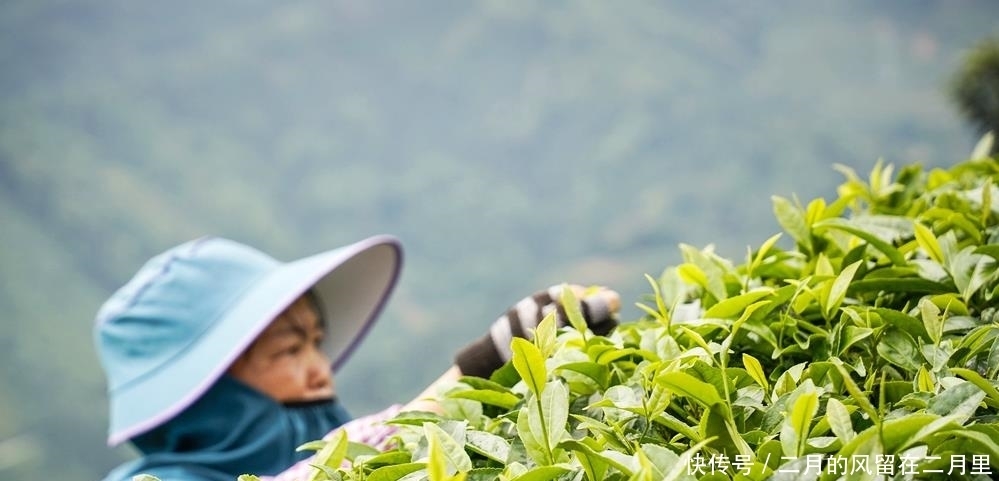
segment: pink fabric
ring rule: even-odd
[[[402,405],[393,405],[383,411],[353,420],[324,436],[324,439],[328,439],[339,430],[345,430],[350,441],[367,444],[381,451],[387,450],[391,437],[399,430],[396,426],[385,424],[386,421],[396,416],[402,409]],[[261,481],[306,481],[315,469],[309,464],[314,462],[314,455],[301,461],[274,477],[261,477]]]

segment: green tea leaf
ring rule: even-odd
[[[456,472],[466,472],[472,469],[472,463],[462,444],[458,443],[447,433],[437,425],[433,423],[426,423],[422,426],[429,444],[429,458],[427,468],[430,481],[444,481]]]
[[[995,259],[999,259],[999,244],[989,244],[978,246],[972,253],[986,255]]]
[[[554,370],[567,370],[580,373],[594,380],[600,388],[605,389],[608,385],[609,381],[610,371],[606,364],[602,364],[594,362],[575,362],[560,365]]]
[[[510,450],[510,443],[502,437],[488,432],[483,431],[469,430],[466,434],[466,447],[473,451],[494,461],[501,463],[506,463],[508,459]]]
[[[871,403],[868,397],[853,380],[850,374],[846,369],[840,359],[832,357],[831,361],[840,374],[846,387],[852,398],[865,413],[876,423],[880,422],[880,417],[877,411]]]
[[[915,221],[914,226],[916,239],[919,245],[927,254],[934,261],[941,264],[945,263],[944,255],[938,240],[931,230],[921,223]]]
[[[697,249],[692,246],[680,243],[681,252],[687,264],[694,265],[704,276],[705,284],[701,287],[717,301],[723,300],[728,297],[725,281],[726,272],[723,266],[727,261],[724,260],[713,254],[709,248],[702,251]]]
[[[760,362],[756,358],[746,353],[742,353],[742,359],[743,365],[752,379],[761,387],[766,391],[769,391],[769,382]]]
[[[500,407],[506,409],[511,409],[521,401],[519,397],[511,393],[488,390],[482,390],[475,389],[471,390],[453,390],[447,393],[447,397],[451,398],[468,399],[480,402],[486,404]]]
[[[409,463],[386,466],[374,469],[366,478],[367,481],[397,481],[409,474],[427,468],[427,463],[419,462],[413,462]]]
[[[317,454],[315,455],[313,464],[317,466],[309,478],[310,481],[317,481],[324,471],[320,467],[327,467],[333,469],[339,468],[343,462],[346,456],[348,445],[347,431],[338,429]]]
[[[684,436],[693,441],[698,442],[702,440],[703,438],[695,429],[667,412],[659,412],[658,415],[653,418],[653,421]]]
[[[931,374],[926,370],[924,366],[920,366],[916,376],[917,389],[923,392],[934,393],[936,384]]]
[[[540,414],[530,412],[533,410],[537,411],[538,407],[536,403],[529,403],[517,412],[517,434],[521,441],[528,456],[538,465],[546,465],[550,463],[550,453],[543,441],[544,437],[542,433],[534,431],[532,427],[530,418]]]
[[[688,283],[697,285],[706,288],[709,282],[708,278],[701,268],[694,264],[690,263],[685,263],[677,266],[677,272],[684,281]]]
[[[762,264],[767,255],[783,234],[779,233],[772,236],[765,241],[757,251],[755,256],[753,258],[748,269],[748,276],[751,277]]]
[[[916,343],[909,335],[898,329],[889,329],[885,334],[877,345],[877,351],[880,356],[894,364],[913,372],[918,370],[920,366],[919,357],[919,349]]]
[[[906,266],[908,263],[900,252],[890,244],[882,240],[872,233],[866,230],[856,227],[846,220],[838,218],[834,218],[821,221],[812,226],[813,231],[820,233],[829,229],[840,230],[851,234],[862,239],[886,256],[894,266]]]
[[[556,348],[556,339],[557,335],[556,322],[556,313],[553,311],[544,317],[534,330],[534,336],[533,341],[544,359],[552,356]],[[562,291],[571,291],[567,288]]]
[[[940,314],[940,309],[928,299],[922,299],[919,304],[920,313],[922,318],[923,324],[927,332],[930,337],[930,341],[935,344],[939,343],[943,334],[943,329],[944,321]]]
[[[656,377],[654,382],[661,383],[677,395],[686,397],[706,407],[711,407],[712,405],[722,403],[723,400],[714,386],[698,379],[684,372],[666,372]]]
[[[719,403],[712,406],[705,411],[700,424],[702,435],[705,440],[711,440],[709,444],[724,452],[731,458],[737,455],[749,456],[753,451],[740,433],[728,404]]]
[[[633,473],[632,469],[615,456],[608,455],[616,452],[612,450],[607,450],[606,452],[598,451],[585,443],[592,440],[588,438],[583,441],[569,440],[561,442],[558,447],[565,449],[581,454],[587,459],[590,465],[599,468],[594,471],[595,475],[605,470],[609,466],[623,473],[627,476],[631,476]],[[603,480],[603,474],[593,480]]]
[[[845,297],[849,286],[857,270],[864,261],[858,261],[843,269],[833,283],[826,302],[823,306],[823,313],[825,318],[830,318],[833,312],[837,310]]]
[[[568,401],[569,391],[561,381],[550,381],[544,388],[541,398],[541,402],[543,418],[538,420],[543,424],[543,432],[547,434],[546,444],[549,449],[557,445],[563,438],[567,436],[566,427],[569,412]]]
[[[528,387],[535,396],[539,396],[547,379],[547,372],[545,364],[545,360],[540,351],[536,346],[529,341],[521,338],[513,338],[511,344],[511,349],[513,354],[512,361],[515,368]]]
[[[800,207],[794,205],[788,200],[782,197],[776,196],[772,196],[773,211],[778,222],[785,231],[800,245],[808,252],[812,252],[812,244],[810,228],[806,225],[804,213]]]
[[[964,368],[951,368],[951,372],[965,379],[973,384],[986,393],[989,400],[991,400],[991,404],[994,408],[999,406],[999,390],[988,380],[984,378],[976,372],[972,370]]]
[[[404,464],[410,461],[412,456],[411,453],[404,450],[393,450],[370,456],[372,457],[366,459],[363,464],[367,467],[374,467],[388,465]]]
[[[585,332],[587,328],[587,324],[581,312],[580,303],[572,289],[565,285],[561,291],[560,302],[565,312],[569,322],[578,332]],[[554,322],[552,328],[552,338],[554,341]]]
[[[907,333],[915,339],[922,339],[928,342],[932,342],[931,338],[922,322],[916,318],[895,310],[883,308],[875,308],[870,311],[881,319]]]
[[[986,396],[985,392],[970,382],[962,382],[950,387],[931,399],[927,408],[927,412],[943,416],[948,416],[963,424],[970,419]]]
[[[812,420],[817,413],[819,404],[818,393],[812,390],[800,393],[795,400],[791,410],[783,425],[780,433],[784,454],[791,457],[800,457],[804,455]]]
[[[963,429],[960,428],[947,431],[947,435],[963,438],[971,441],[975,447],[965,452],[980,453],[992,460],[999,459],[999,429],[992,425],[973,425]]]
[[[826,419],[837,438],[844,444],[848,443],[856,434],[853,427],[849,412],[843,403],[837,399],[830,397],[827,402],[826,415]]]
[[[723,319],[738,318],[748,306],[759,300],[772,294],[772,290],[758,290],[732,297],[723,300],[714,305],[705,312],[703,317],[708,318],[718,318]]]
[[[512,479],[511,481],[550,481],[570,471],[562,466],[539,466],[533,468],[526,472]]]

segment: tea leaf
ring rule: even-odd
[[[800,457],[804,455],[811,423],[818,410],[818,393],[813,390],[809,390],[798,395],[789,414],[786,418],[780,433],[785,456]]]
[[[758,385],[766,391],[769,391],[769,383],[761,365],[759,361],[749,354],[743,353],[742,358],[743,364],[749,374]]]
[[[539,466],[533,468],[526,472],[512,479],[511,481],[548,481],[556,478],[570,471],[562,466]]]
[[[930,400],[927,412],[944,416],[950,416],[962,424],[973,416],[979,405],[986,396],[985,392],[970,382],[962,382],[948,388]]]
[[[837,310],[845,297],[849,286],[857,270],[863,261],[858,261],[843,269],[833,283],[829,295],[823,307],[823,313],[825,318],[830,318],[833,312]]]
[[[517,416],[517,434],[521,441],[529,457],[536,463],[540,465],[546,465],[550,463],[550,454],[545,444],[539,439],[538,434],[543,434],[535,432],[529,417],[538,416],[537,413],[530,413],[530,411],[538,409],[537,404],[529,403],[519,410]]]
[[[578,332],[585,332],[587,328],[587,324],[581,312],[580,303],[572,289],[565,284],[561,291],[560,302],[565,312],[569,322]],[[554,339],[554,324],[552,327],[552,339]]]
[[[380,467],[373,470],[367,477],[367,481],[396,481],[411,473],[427,468],[427,463],[419,462],[406,463]]]
[[[965,368],[951,368],[951,372],[965,379],[973,384],[986,393],[988,399],[993,407],[999,407],[999,390],[989,381],[985,379],[976,372]]]
[[[783,234],[778,233],[767,239],[760,247],[757,251],[750,264],[748,270],[748,275],[750,278],[762,264],[767,255]]]
[[[604,474],[609,466],[615,465],[616,462],[609,460],[598,454],[596,450],[585,442],[594,442],[592,438],[584,438],[583,441],[570,440],[564,441],[557,446],[577,454],[577,458],[580,462],[589,481],[601,481],[605,479]],[[620,469],[616,465],[615,468]]]
[[[541,408],[537,413],[544,416],[536,421],[542,422],[542,432],[547,433],[546,444],[549,450],[566,436],[566,425],[569,413],[568,402],[568,389],[560,381],[553,381],[546,384],[541,397]]]
[[[462,445],[455,441],[451,436],[434,423],[424,423],[423,428],[429,444],[427,471],[431,481],[444,481],[456,472],[466,472],[472,469],[472,462]]]
[[[845,444],[851,440],[856,435],[851,421],[849,412],[843,403],[837,399],[832,397],[827,401],[826,418],[834,434]]]
[[[896,365],[911,371],[919,370],[920,364],[918,360],[919,350],[914,340],[907,334],[900,330],[896,329],[890,329],[885,334],[881,340],[877,345],[877,352],[885,359]]]
[[[539,349],[529,341],[521,338],[513,338],[511,342],[511,349],[513,353],[512,362],[516,370],[531,391],[536,396],[540,396],[543,387],[547,378],[547,373],[544,359]]]
[[[556,338],[557,334],[556,323],[556,313],[553,311],[545,316],[534,330],[534,336],[533,341],[543,358],[548,358],[554,353],[556,346]],[[562,292],[571,290],[567,288]]]
[[[940,309],[928,299],[924,299],[919,302],[919,307],[921,315],[926,331],[929,335],[931,341],[935,344],[939,343],[943,334],[943,319],[940,315]]]
[[[312,473],[308,480],[312,481],[316,481],[323,472],[322,467],[327,467],[333,469],[339,468],[343,462],[346,456],[348,445],[347,431],[341,429],[334,432],[333,436],[329,440],[315,456],[313,464],[317,467]]]
[[[759,300],[772,294],[771,290],[761,290],[746,293],[723,300],[714,305],[702,314],[706,318],[717,318],[726,319],[739,317],[748,306]]]
[[[938,240],[931,230],[921,223],[917,222],[914,225],[916,239],[919,245],[927,254],[934,261],[941,264],[945,263],[944,255]]]
[[[609,382],[610,372],[606,364],[602,364],[593,362],[575,362],[560,365],[554,369],[559,370],[567,370],[580,373],[595,381],[600,388],[605,389]]]
[[[503,437],[484,431],[469,430],[466,434],[466,447],[479,454],[500,463],[506,463],[508,459],[510,450],[510,443],[506,441]]]
[[[832,358],[831,360],[843,379],[844,384],[853,399],[858,405],[871,419],[877,423],[881,419],[877,411],[871,403],[867,396],[852,379],[850,374],[845,368],[841,360],[837,358]]]
[[[521,401],[519,397],[511,393],[488,390],[453,390],[447,393],[447,397],[452,398],[468,399],[495,406],[507,409],[511,409]]]
[[[829,229],[840,230],[851,234],[862,239],[886,256],[894,266],[904,266],[908,264],[903,255],[895,248],[890,244],[882,240],[872,233],[852,225],[849,221],[839,218],[834,218],[821,221],[812,226],[813,230],[820,233]]]
[[[695,378],[684,372],[667,372],[656,377],[655,382],[661,383],[676,394],[690,399],[697,402],[705,407],[711,407],[712,405],[722,403],[723,401],[716,388],[712,385]]]
[[[794,205],[786,199],[778,196],[772,196],[773,211],[778,222],[785,231],[800,245],[808,252],[812,252],[812,245],[810,229],[806,224],[804,214],[800,208]]]

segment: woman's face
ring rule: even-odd
[[[304,296],[298,299],[275,319],[234,363],[229,369],[229,374],[280,402],[312,401],[331,398],[335,393],[330,360],[319,347],[325,333],[323,326],[311,300]]]

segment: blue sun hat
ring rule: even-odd
[[[197,400],[272,321],[297,298],[311,289],[316,297],[327,328],[322,347],[338,370],[370,328],[394,287],[402,265],[402,248],[397,238],[381,235],[285,264],[249,246],[219,237],[205,237],[181,244],[149,260],[132,279],[105,302],[96,316],[95,341],[108,381],[110,404],[109,445],[114,446],[167,422]]]

